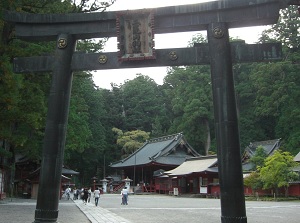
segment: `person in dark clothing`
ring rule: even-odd
[[[87,204],[88,196],[89,192],[88,194],[88,190],[86,187],[83,192],[84,193],[83,196],[83,200],[85,204]]]

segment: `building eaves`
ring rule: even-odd
[[[179,133],[167,136],[156,138],[146,141],[144,145],[132,154],[127,157],[124,159],[117,162],[111,164],[110,166],[114,168],[120,168],[129,166],[133,166],[146,165],[152,162],[156,162],[156,161],[161,155],[163,150],[168,150],[168,148],[173,146],[173,143],[175,146],[176,142],[175,139],[178,138]]]
[[[300,151],[294,158],[293,160],[296,162],[300,162]]]
[[[216,167],[212,168],[212,166],[214,166],[217,161],[217,157],[215,156],[210,156],[206,157],[201,157],[189,159],[187,160],[179,166],[172,170],[164,172],[170,176],[174,176],[187,175],[193,173],[199,173],[207,171],[208,172],[214,172],[216,171]]]

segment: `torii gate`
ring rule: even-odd
[[[5,11],[4,17],[6,21],[15,23],[16,37],[24,40],[45,41],[56,40],[57,48],[53,56],[41,56],[26,58],[16,58],[14,62],[14,69],[16,73],[52,71],[52,83],[50,92],[43,150],[39,189],[35,214],[35,223],[46,222],[57,222],[58,215],[59,189],[65,143],[73,71],[144,67],[210,64],[211,72],[218,155],[219,176],[221,193],[221,223],[247,223],[243,184],[240,151],[239,135],[233,79],[232,63],[239,62],[262,61],[279,59],[281,55],[280,44],[247,45],[243,44],[229,44],[228,28],[273,24],[277,22],[280,8],[284,8],[291,4],[299,4],[300,0],[223,0],[214,2],[181,6],[163,7],[150,10],[144,10],[113,12],[64,14],[25,14]],[[155,19],[155,33],[168,33],[207,30],[208,44],[201,44],[191,48],[155,50],[153,42],[154,32],[153,31]],[[108,37],[118,36],[119,38],[119,53],[74,53],[77,39]]]

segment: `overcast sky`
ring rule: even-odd
[[[154,67],[152,68],[143,68],[127,69],[105,70],[100,70],[93,73],[93,79],[96,85],[102,88],[111,89],[110,83],[123,84],[125,80],[131,80],[135,78],[138,73],[149,76],[150,78],[154,79],[157,84],[163,84],[163,79],[166,74],[167,67]],[[135,9],[150,8],[178,5],[198,3],[212,1],[214,0],[147,0],[149,1],[142,0],[117,0],[115,4],[109,8],[110,11],[129,10]],[[186,47],[194,34],[201,32],[184,32],[186,33],[162,34],[158,35],[158,34],[154,37],[156,49],[169,48],[175,48]],[[253,43],[257,41],[259,35],[267,26],[261,26],[259,27],[250,27],[239,29],[230,29],[229,33],[231,37],[237,37],[246,41],[246,43]],[[116,38],[110,38],[105,47],[104,52],[113,52],[117,51],[117,42]],[[203,31],[202,34],[206,36],[206,31]]]

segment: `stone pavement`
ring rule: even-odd
[[[168,223],[197,222],[216,223],[221,222],[221,211],[219,199],[213,199],[180,197],[165,195],[135,195],[129,196],[129,205],[121,205],[121,196],[118,194],[105,194],[100,197],[98,208],[94,204],[94,199],[91,199],[91,203],[85,205],[82,200],[68,200],[64,199],[60,200],[58,222],[63,223],[136,223],[140,222],[147,223]],[[247,218],[249,223],[281,223],[285,222],[292,223],[298,223],[300,218],[300,200],[288,202],[272,202],[252,201],[246,202]],[[30,199],[8,199],[0,202],[0,223],[32,223],[34,220],[34,215],[36,200]]]
[[[84,204],[82,200],[69,200],[62,198],[59,204],[59,211],[58,222],[61,223],[132,223],[126,220],[107,210],[98,206],[97,208],[94,204],[94,200],[92,198],[90,203]],[[0,223],[32,223],[34,220],[34,214],[36,206],[36,200],[30,199],[8,198],[0,201]]]
[[[131,222],[117,215],[116,214],[105,209],[100,207],[101,200],[100,199],[99,206],[95,206],[93,198],[92,198],[90,203],[84,204],[82,200],[74,200],[74,201],[77,206],[87,217],[91,222],[92,223],[131,223]]]
[[[106,209],[101,207],[103,198],[104,196],[110,200],[111,197],[118,198],[112,202],[116,207],[126,209],[126,207],[120,205],[120,195],[101,195],[97,208],[94,203],[94,198],[92,198],[90,203],[84,204],[83,200],[75,200],[63,198],[59,201],[59,207],[58,222],[61,223],[133,223],[129,221]],[[32,199],[12,198],[8,198],[0,201],[0,223],[32,223],[34,220],[34,214],[36,207],[36,200]],[[73,195],[70,197],[73,198]]]
[[[34,215],[36,207],[36,199],[9,198],[0,201],[0,223],[30,223],[34,222]],[[74,203],[72,200],[62,199],[59,203],[59,209],[58,222],[61,223],[90,223],[89,219],[85,215]]]
[[[153,194],[149,195],[129,195],[129,205],[121,205],[121,196],[118,194],[105,194],[100,196],[99,207],[95,207],[92,199],[90,204],[84,205],[82,201],[74,201],[92,222],[92,217],[95,217],[95,223],[114,222],[118,223],[123,222],[140,223],[138,222],[149,223],[178,223],[189,222],[198,223],[202,222],[211,223],[216,223],[221,222],[221,212],[220,201],[219,199],[195,198],[180,196],[174,196]],[[246,201],[247,217],[249,223],[281,223],[285,222],[292,223],[299,223],[300,215],[300,200],[287,202]]]

